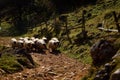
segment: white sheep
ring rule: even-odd
[[[52,39],[50,41],[49,39],[48,46],[49,52],[52,52],[58,48],[58,42]]]
[[[18,48],[24,48],[24,42],[22,40],[18,40],[17,42],[18,46]]]
[[[38,39],[40,40],[37,40],[35,44],[38,51],[44,51],[42,50],[47,49],[46,44],[46,42],[42,39]]]
[[[12,38],[11,41],[11,45],[13,49],[17,48],[18,47],[17,40],[14,38]]]
[[[42,38],[47,44],[47,38],[46,37],[42,37]]]
[[[58,38],[54,37],[50,40],[53,40],[57,42],[59,42]]]
[[[54,40],[57,46],[59,46],[60,42],[58,39],[59,38],[54,37],[50,40]]]
[[[31,37],[30,40],[35,40],[35,37]]]
[[[26,50],[26,51],[31,52],[33,50],[33,46],[34,42],[31,40],[26,40],[25,38],[24,46]]]
[[[25,38],[21,37],[18,39],[23,41],[24,39]]]

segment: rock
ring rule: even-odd
[[[53,67],[46,67],[45,71],[48,72],[53,70]]]
[[[108,71],[108,74],[111,70],[111,64],[110,63],[106,63],[104,66],[107,73]]]
[[[71,80],[69,78],[65,77],[63,78],[61,79],[63,80]]]
[[[40,67],[43,69],[46,67],[44,66]]]
[[[94,79],[92,80],[101,80],[101,79],[100,75],[96,75]]]
[[[21,76],[16,76],[16,78],[14,79],[20,80],[21,78]]]
[[[91,48],[90,53],[93,60],[93,64],[95,65],[105,63],[105,61],[106,61],[112,58],[113,56],[116,52],[114,48],[110,43],[109,41],[102,39],[100,40],[94,44]]]
[[[73,72],[69,73],[71,76],[74,76],[75,74],[76,73]]]
[[[40,73],[38,73],[37,76],[39,77],[43,77],[44,74]]]
[[[24,76],[22,77],[27,78],[27,75],[25,74],[22,75]]]
[[[67,66],[64,66],[64,69],[67,69]]]
[[[54,72],[48,72],[48,74],[52,76],[56,76],[58,74]]]
[[[97,74],[97,75],[104,74],[106,72],[104,68],[100,70],[99,70]]]
[[[114,72],[113,72],[110,80],[120,80],[120,69],[118,69]]]
[[[35,74],[31,74],[31,77],[36,77],[36,75]]]
[[[4,71],[4,70],[0,69],[0,75],[7,73]]]
[[[105,66],[105,68],[110,67],[112,65],[109,63],[107,63],[103,66]]]
[[[118,57],[120,57],[120,50],[118,50],[116,54],[111,58],[114,59]]]
[[[109,80],[109,76],[110,77],[108,73],[106,73],[103,75],[103,79],[101,80]]]
[[[19,76],[22,76],[22,73],[18,73]]]

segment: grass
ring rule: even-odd
[[[11,49],[4,46],[0,46],[0,51],[2,54],[2,56],[0,58],[0,69],[2,69],[7,73],[14,73],[20,71],[24,70],[22,69],[25,68],[33,68],[33,66],[29,60],[28,61],[27,57],[24,56],[19,54],[14,54],[14,51]]]
[[[4,53],[0,59],[0,68],[4,70],[4,71],[8,73],[12,73],[17,72],[23,70],[22,66],[17,62],[16,57],[10,54],[5,53],[5,55]]]
[[[33,65],[32,64],[27,57],[20,54],[14,54],[14,51],[8,48],[0,47],[0,52],[1,50],[2,56],[0,58],[0,69],[2,69],[7,73],[13,73],[18,72],[23,70],[23,68],[32,68],[36,66],[36,63],[35,66]]]
[[[10,29],[12,25],[6,22],[2,22],[0,26],[1,28],[0,33],[1,37],[3,35],[8,35],[9,33],[9,29]]]
[[[110,35],[116,36],[116,33],[111,33],[113,32],[107,33],[103,31],[98,30],[97,27],[98,23],[102,23],[103,20],[106,20],[106,24],[110,27],[107,28],[111,28],[116,29],[116,26],[112,23],[114,23],[114,19],[112,13],[111,13],[114,9],[118,14],[120,10],[120,2],[119,0],[115,1],[117,2],[115,6],[113,5],[113,1],[106,4],[105,3],[103,4],[91,5],[80,8],[77,10],[68,14],[68,26],[69,28],[74,27],[76,27],[76,23],[77,25],[78,23],[77,21],[82,18],[81,13],[82,15],[82,10],[87,10],[87,12],[92,14],[92,16],[90,18],[86,17],[86,29],[88,32],[87,34],[90,39],[89,38],[88,42],[81,42],[81,44],[77,45],[78,44],[74,43],[76,38],[78,38],[77,35],[81,33],[81,28],[76,29],[72,30],[70,30],[70,34],[69,34],[71,39],[73,43],[71,45],[69,42],[67,38],[65,33],[64,32],[65,29],[61,29],[60,32],[60,33],[64,35],[59,35],[55,37],[59,37],[61,42],[61,48],[60,46],[59,50],[67,55],[72,58],[74,58],[86,64],[91,64],[92,62],[92,60],[89,53],[90,51],[90,47],[98,40],[102,38],[107,38],[111,37]],[[48,26],[50,26],[46,29],[48,30],[47,33],[41,34],[41,31],[44,31],[44,28],[46,28],[45,24],[41,24],[41,25],[36,27],[29,31],[28,32],[27,34],[21,36],[27,36],[32,37],[30,36],[38,35],[39,37],[46,36],[54,37],[56,33],[54,32],[54,28],[55,27],[51,26],[53,20],[50,20]],[[2,64],[2,68],[8,68],[8,70],[13,71],[11,70],[16,71],[16,68],[10,68],[14,66],[13,64],[9,65],[8,60],[4,58],[1,58],[1,61],[6,61],[3,63],[7,63],[4,67]],[[14,56],[10,56],[4,55],[4,57],[9,58],[10,58],[10,63],[14,62],[14,64],[18,65],[20,64],[16,63],[16,58]],[[118,39],[117,39],[115,43],[115,47],[119,48],[120,46],[120,40]],[[11,26],[7,23],[2,23],[2,26]],[[24,62],[24,59],[21,60],[22,64],[26,64]],[[80,39],[78,41],[80,42],[82,38],[79,35]],[[93,79],[89,77],[89,80],[92,80]],[[84,80],[88,80],[87,78],[82,79]],[[109,5],[105,7],[104,6],[104,5]],[[92,70],[90,74],[94,73],[92,72]],[[3,48],[1,47],[0,47],[1,50]],[[82,24],[78,25],[78,26],[82,26],[80,25]],[[90,75],[93,76],[95,75]],[[110,0],[106,0],[108,1]],[[41,28],[42,26],[42,30]],[[115,37],[117,38],[119,37]]]

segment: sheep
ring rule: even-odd
[[[12,38],[11,41],[11,45],[13,49],[16,49],[18,47],[17,40],[14,38]]]
[[[23,41],[24,39],[25,38],[21,37],[18,39]]]
[[[32,52],[34,48],[34,41],[32,40],[30,40],[28,45],[30,45],[29,48],[30,51]]]
[[[47,49],[46,45],[47,41],[47,38],[45,37],[40,38],[42,39],[31,37],[32,38],[27,37],[23,37],[25,38],[21,37],[19,38],[18,39],[18,40],[14,38],[11,39],[12,48],[15,49],[15,48],[18,49],[24,49],[28,52],[35,51],[43,51]],[[57,40],[56,41],[57,43]]]
[[[38,45],[38,40],[40,39],[36,38],[31,41],[33,41],[32,48],[33,46],[33,51],[38,52],[38,47],[37,43]]]
[[[35,40],[35,37],[31,37],[30,40]]]
[[[18,40],[17,42],[18,46],[18,48],[24,48],[24,42],[22,40]]]
[[[49,52],[52,52],[58,48],[58,42],[52,39],[50,41],[49,39],[48,46]]]
[[[58,38],[54,37],[50,40],[53,40],[59,42]]]
[[[27,39],[29,39],[29,37],[24,37]]]
[[[35,43],[37,52],[38,51],[44,51],[42,50],[47,49],[45,41],[42,39],[37,40]]]
[[[46,37],[42,37],[42,38],[47,44],[47,38]]]
[[[59,46],[60,42],[58,39],[59,38],[54,37],[50,40],[54,40],[55,41],[57,46]]]
[[[34,42],[31,40],[25,40],[24,45],[24,46],[26,50],[26,51],[31,52],[33,50],[33,46]]]

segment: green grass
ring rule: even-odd
[[[97,41],[102,38],[107,38],[111,37],[110,35],[116,36],[116,33],[111,33],[113,32],[108,33],[101,31],[96,28],[98,24],[98,23],[102,23],[103,20],[106,20],[106,26],[107,24],[109,29],[110,28],[116,29],[116,27],[114,23],[114,19],[112,13],[110,12],[115,11],[118,13],[120,12],[120,2],[119,0],[115,1],[117,2],[116,5],[113,5],[113,1],[109,2],[111,0],[107,0],[107,2],[109,3],[100,4],[100,3],[96,5],[91,5],[79,8],[79,9],[73,12],[67,14],[68,16],[68,26],[69,28],[81,26],[81,24],[80,24],[77,26],[75,25],[79,23],[77,21],[82,18],[82,10],[87,10],[87,12],[92,14],[91,18],[85,17],[86,21],[86,29],[88,32],[88,37],[91,38],[88,42],[81,42],[81,44],[77,45],[78,44],[74,43],[76,38],[79,38],[76,36],[82,32],[81,28],[76,29],[72,30],[70,30],[70,34],[69,34],[71,39],[73,43],[71,45],[69,42],[67,38],[65,32],[64,34],[65,30],[66,29],[62,29],[61,28],[60,33],[64,35],[61,35],[55,36],[60,38],[61,45],[59,49],[62,53],[64,53],[70,57],[73,58],[77,59],[77,60],[86,64],[91,64],[92,62],[92,60],[90,56],[90,47]],[[29,31],[28,32],[27,34],[21,36],[27,36],[32,37],[30,36],[38,35],[39,37],[46,36],[54,37],[56,33],[54,32],[54,28],[51,24],[53,23],[53,20],[49,20],[50,24],[48,24],[48,27],[46,31],[43,30],[46,28],[45,24],[41,24],[41,25],[36,27]],[[3,58],[0,59],[6,62],[3,62],[8,64],[4,65],[6,66],[1,66],[4,68],[8,68],[8,70],[13,70],[14,72],[16,68],[12,69],[10,68],[14,66],[12,63],[10,66],[8,62],[7,59]],[[16,60],[14,56],[4,56],[10,58],[10,63],[14,62],[14,64],[20,65],[13,60]],[[120,46],[120,40],[118,39],[117,39],[115,43],[114,44],[116,48],[119,48]],[[9,24],[5,22],[6,23],[2,23],[2,26],[7,28],[7,25],[9,29]],[[23,61],[27,59],[21,59],[22,64],[26,64]],[[44,31],[44,34],[41,34],[41,31]],[[79,41],[83,38],[80,36],[78,37],[80,37]],[[89,77],[89,80],[92,80],[93,79]],[[87,78],[82,79],[84,80],[88,80]],[[117,35],[115,38],[119,38],[118,37]],[[3,47],[0,47],[0,51],[2,48]],[[107,5],[105,8],[104,5]],[[93,76],[95,76],[94,75],[90,75]],[[42,26],[42,30],[41,28]],[[90,73],[92,74],[92,72]]]
[[[0,51],[2,54],[2,56],[0,58],[0,69],[2,69],[7,73],[14,73],[20,71],[22,71],[24,67],[25,68],[32,68],[36,66],[36,65],[37,64],[33,65],[32,64],[27,57],[21,54],[16,54],[13,52],[15,51],[10,48],[7,48],[3,46],[0,46]]]
[[[0,33],[1,37],[3,35],[4,36],[9,34],[10,29],[12,26],[12,25],[6,22],[2,22],[0,26],[1,28]]]
[[[5,55],[4,53],[0,59],[0,68],[4,70],[5,72],[10,73],[21,71],[23,69],[21,65],[16,61],[16,57],[11,54],[9,54],[5,53]]]

